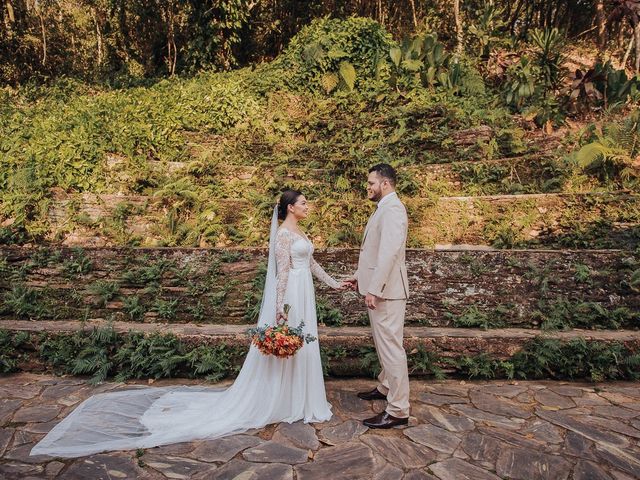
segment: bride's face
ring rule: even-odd
[[[288,209],[290,214],[291,214],[298,220],[306,218],[308,215],[309,209],[306,198],[301,194],[293,205],[289,205]]]

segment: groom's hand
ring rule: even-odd
[[[372,294],[368,293],[365,297],[365,303],[367,307],[368,308],[374,310],[376,309],[378,301],[378,297]]]
[[[357,290],[357,279],[353,278],[345,280],[344,280],[341,285],[342,286],[349,289],[353,290]]]

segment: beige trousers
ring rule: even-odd
[[[407,359],[403,344],[403,331],[406,306],[406,300],[387,300],[379,299],[376,310],[368,310],[375,346],[382,370],[378,377],[380,383],[377,387],[379,391],[387,396],[387,412],[395,417],[405,418],[409,417],[409,385]]]

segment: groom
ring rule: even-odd
[[[358,393],[359,398],[366,400],[382,399],[387,400],[386,411],[364,421],[364,425],[373,428],[387,428],[408,424],[409,410],[409,388],[407,359],[403,344],[403,332],[406,304],[409,293],[405,257],[408,222],[405,208],[395,192],[397,178],[395,170],[389,164],[379,164],[370,168],[367,187],[368,199],[377,203],[377,209],[369,218],[361,245],[357,272],[344,282],[365,296],[375,346],[382,370],[378,377],[379,385],[371,391]]]

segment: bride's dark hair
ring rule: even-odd
[[[283,191],[283,192],[278,203],[278,219],[282,221],[285,220],[288,213],[288,206],[295,204],[298,198],[304,194],[296,190],[288,189]]]

